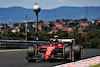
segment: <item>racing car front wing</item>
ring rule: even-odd
[[[69,58],[66,58],[62,56],[62,53],[57,53],[57,55],[49,55],[51,56],[47,59],[45,58],[45,54],[43,53],[39,54],[38,54],[34,56],[29,57],[26,59],[33,59],[40,60],[44,60],[57,59],[62,59],[60,60],[68,59],[69,61]]]

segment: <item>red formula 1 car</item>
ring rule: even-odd
[[[33,46],[28,47],[28,49],[26,55],[26,59],[30,62],[34,62],[39,59],[47,60],[54,61],[56,59],[62,59],[66,60],[70,59],[70,60],[74,61],[78,59],[82,59],[82,45],[76,44],[75,39],[71,38],[60,38],[62,39],[57,39],[57,41],[54,39],[50,39],[50,41],[46,44],[48,45],[40,44],[38,48],[36,44],[31,45]]]

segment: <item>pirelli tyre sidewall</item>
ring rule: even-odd
[[[78,44],[76,44],[72,46],[72,49],[74,53],[74,59],[77,60],[82,59],[82,45]]]
[[[35,59],[33,60],[32,61],[31,57],[37,55],[37,47],[34,43],[34,45],[28,47],[28,49],[26,55],[26,60],[27,58],[29,62],[37,61]],[[31,59],[28,59],[29,58]]]
[[[68,58],[71,51],[71,45],[65,45],[63,48],[63,57]]]

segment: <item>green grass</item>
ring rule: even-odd
[[[100,67],[100,64],[96,64],[98,65],[90,66],[91,67]]]

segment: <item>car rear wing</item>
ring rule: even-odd
[[[75,41],[75,39],[71,38],[73,39],[67,39],[63,38],[65,39],[57,39],[60,43],[61,42],[66,43],[71,43]],[[55,39],[51,38],[50,41],[55,41],[56,39]]]

